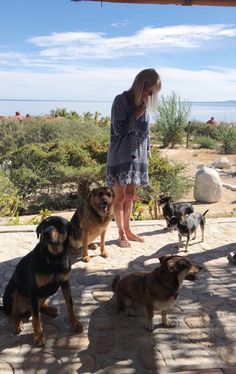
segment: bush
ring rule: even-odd
[[[199,136],[195,139],[195,143],[196,143],[201,147],[199,148],[213,149],[217,149],[217,142],[213,139],[209,137],[205,136]]]
[[[36,144],[27,144],[15,151],[14,151],[2,158],[2,160],[5,160],[4,167],[8,171],[10,180],[17,186],[21,195],[25,196],[33,193],[38,190],[47,188],[54,189],[60,188],[63,184],[76,182],[78,173],[81,167],[86,166],[91,166],[96,165],[96,161],[91,160],[89,153],[78,145],[71,142],[70,143],[61,141],[56,143]]]
[[[157,118],[156,123],[157,131],[161,134],[164,148],[171,145],[172,149],[176,144],[182,144],[183,140],[184,133],[184,129],[188,121],[188,117],[190,113],[190,103],[182,102],[179,96],[174,92],[173,92],[171,96],[167,96],[166,98],[162,96],[158,104],[157,111]]]
[[[149,163],[149,173],[150,183],[147,188],[138,188],[137,192],[141,197],[143,202],[147,203],[156,195],[164,194],[168,194],[175,201],[182,197],[191,189],[192,185],[192,181],[188,178],[184,176],[184,172],[186,168],[183,164],[170,162],[166,157],[161,157],[159,152],[156,148],[152,152],[152,156]]]
[[[103,139],[99,139],[94,138],[87,140],[83,146],[82,147],[88,152],[89,152],[91,158],[95,160],[96,160],[97,163],[106,163],[107,159],[108,142],[108,138],[106,137]]]
[[[10,181],[3,171],[0,171],[0,215],[1,217],[8,216],[14,217],[18,215],[19,210],[23,205],[17,190],[14,185]]]
[[[227,154],[236,154],[236,127],[232,125],[224,125],[226,126],[221,126],[219,127],[220,131],[220,138],[222,142],[221,151],[222,153]]]
[[[210,137],[211,139],[218,140],[220,139],[220,133],[219,126],[211,125],[200,122],[195,121],[191,121],[190,127],[189,130],[190,130],[190,134],[194,136],[195,138],[200,137]],[[187,132],[187,127],[186,130]]]

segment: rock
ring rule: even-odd
[[[202,167],[204,168],[198,170],[195,175],[194,194],[194,200],[204,202],[208,203],[218,202],[221,198],[223,190],[222,184],[218,173],[217,171],[211,168],[206,167]]]
[[[221,184],[224,185],[222,186],[233,191],[236,191],[236,185],[234,185],[230,184],[226,183]]]
[[[227,169],[231,167],[230,162],[228,158],[227,157],[223,157],[215,161],[211,164],[212,167],[220,169]]]

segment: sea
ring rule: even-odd
[[[50,114],[51,109],[61,108],[65,108],[69,111],[75,111],[81,115],[86,112],[96,113],[97,112],[101,113],[101,117],[110,116],[111,105],[111,101],[81,101],[77,100],[71,101],[65,100],[61,101],[51,100],[14,100],[9,101],[0,99],[0,116],[5,116],[14,115],[16,111],[20,112],[23,116],[27,114],[33,115],[43,115]],[[217,122],[236,123],[236,100],[229,100],[231,101],[207,102],[190,102],[191,106],[191,110],[189,120],[194,120],[203,122],[207,122],[213,116]]]
[[[193,120],[195,119],[200,121],[205,122],[211,118],[212,117],[214,117],[218,123],[219,122],[236,123],[236,101],[226,101],[222,102],[192,102],[191,105],[191,112],[190,119]]]

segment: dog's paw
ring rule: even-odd
[[[126,314],[129,316],[134,316],[135,312],[134,314],[134,309],[131,307],[126,307]]]
[[[154,330],[154,324],[152,322],[148,321],[147,321],[145,325],[145,327],[149,332],[150,330],[150,332]]]
[[[23,330],[24,326],[24,324],[22,320],[20,320],[15,324],[14,329],[16,334],[20,334]]]
[[[46,339],[44,335],[42,334],[44,333],[40,333],[36,335],[34,335],[34,341],[36,345],[40,346],[44,346],[46,342]]]
[[[72,326],[73,330],[79,333],[83,332],[83,326],[79,320],[75,320],[75,322],[74,320],[72,324],[71,322],[71,328]]]
[[[90,260],[90,256],[86,255],[88,256],[85,256],[81,259],[85,262],[89,262]]]
[[[105,258],[107,258],[109,255],[109,251],[108,250],[105,250],[101,251],[101,256]]]
[[[172,328],[176,327],[176,323],[173,321],[168,319],[164,324],[163,322],[163,326],[167,328]]]

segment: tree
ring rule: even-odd
[[[70,113],[68,112],[66,108],[56,108],[56,110],[51,110],[51,113],[50,111],[51,116],[56,117],[62,117],[66,118],[70,117]]]
[[[176,144],[181,144],[183,140],[184,129],[187,124],[191,108],[190,102],[183,102],[180,97],[174,92],[169,96],[161,96],[157,109],[156,118],[156,129],[161,135],[164,148],[171,145],[172,149]]]

